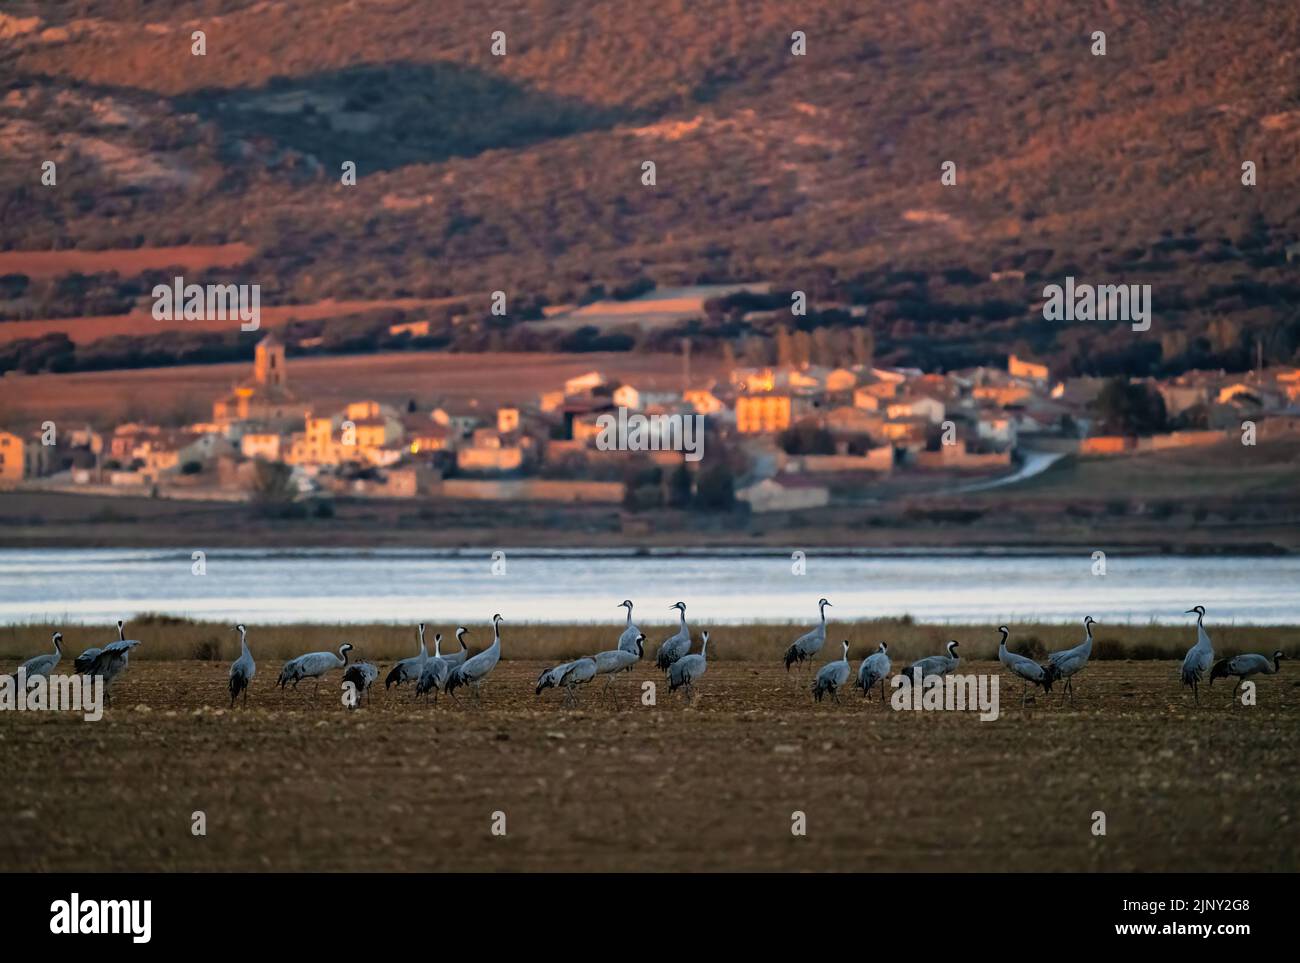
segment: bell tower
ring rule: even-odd
[[[255,352],[254,377],[257,384],[271,391],[285,390],[287,383],[287,376],[285,346],[274,334],[269,334],[256,345]]]

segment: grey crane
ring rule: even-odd
[[[74,660],[74,668],[78,674],[89,674],[90,668],[94,661],[103,650],[102,647],[90,647]],[[119,637],[117,641],[125,641],[124,628],[125,622],[118,619],[116,623]]]
[[[1011,652],[1006,648],[1010,630],[1004,625],[997,630],[1001,633],[998,657],[1002,665],[1015,675],[1023,679],[1022,692],[1022,707],[1027,704],[1028,698],[1027,686],[1031,683],[1043,687],[1045,693],[1050,692],[1053,681],[1053,677],[1047,668],[1020,654]]]
[[[684,687],[684,697],[687,704],[691,702],[694,692],[694,685],[707,669],[707,648],[710,634],[706,631],[702,635],[702,647],[700,653],[687,653],[671,665],[669,672],[670,693]]]
[[[617,649],[627,652],[637,652],[640,659],[642,649],[638,643],[638,638],[644,639],[639,629],[632,621],[633,603],[629,600],[624,600],[619,607],[626,607],[627,613],[626,626],[619,638]]]
[[[1062,693],[1062,700],[1069,694],[1071,704],[1073,700],[1073,688],[1072,677],[1085,668],[1089,661],[1093,645],[1093,635],[1092,626],[1098,623],[1089,615],[1084,618],[1085,639],[1076,646],[1049,654],[1045,669],[1052,683],[1059,679],[1065,680]]]
[[[499,633],[499,624],[503,620],[501,614],[495,614],[493,618],[494,638],[490,646],[486,649],[453,668],[446,683],[446,692],[454,697],[455,689],[462,686],[469,686],[476,701],[480,698],[480,688],[496,666],[500,658],[501,650],[501,639]]]
[[[597,673],[595,658],[585,657],[572,662],[566,667],[559,680],[559,686],[565,689],[564,705],[577,705],[577,686],[589,683],[596,677]]]
[[[945,676],[956,669],[959,663],[960,659],[956,651],[960,644],[955,640],[950,640],[946,646],[946,654],[926,657],[911,663],[902,673],[907,680],[909,685],[916,678],[918,671],[920,680],[932,675]]]
[[[389,689],[394,684],[400,685],[411,680],[418,680],[428,660],[428,654],[425,639],[425,623],[418,623],[417,628],[418,647],[416,655],[398,661],[389,672],[385,679],[385,688]]]
[[[232,710],[238,696],[242,693],[244,705],[246,705],[248,687],[256,672],[256,664],[246,642],[246,627],[242,623],[235,626],[235,631],[240,632],[241,654],[230,666],[229,680],[230,706]]]
[[[666,639],[660,646],[656,656],[656,667],[667,673],[675,663],[689,653],[691,645],[691,635],[686,619],[686,606],[684,602],[679,601],[669,608],[679,610],[679,627],[676,633]]]
[[[289,682],[293,683],[295,690],[300,681],[311,678],[315,683],[312,694],[314,699],[318,691],[320,678],[327,672],[334,669],[346,669],[349,661],[349,654],[354,647],[349,643],[343,641],[338,648],[338,654],[328,651],[309,652],[287,662],[283,668],[277,684],[282,688]]]
[[[104,680],[104,700],[106,707],[111,705],[111,685],[114,679],[127,669],[131,650],[141,644],[139,640],[122,639],[105,645],[91,663],[85,674],[92,676],[102,676]]]
[[[1212,668],[1209,677],[1211,687],[1216,678],[1232,676],[1238,677],[1231,698],[1234,709],[1236,704],[1236,694],[1242,683],[1252,675],[1261,674],[1277,674],[1280,670],[1280,662],[1285,656],[1281,650],[1275,650],[1271,660],[1262,654],[1252,653],[1242,654],[1218,661]]]
[[[433,656],[429,657],[422,668],[415,687],[415,696],[424,695],[427,703],[429,694],[433,693],[433,700],[436,705],[438,693],[444,690],[453,666],[448,657],[442,656],[440,652],[441,634],[435,632],[435,646]]]
[[[356,709],[364,696],[369,701],[371,687],[378,677],[379,671],[377,667],[368,661],[357,661],[347,667],[343,676],[344,685],[351,684],[353,687],[353,698],[347,702],[348,708]]]
[[[1197,642],[1186,654],[1181,667],[1181,678],[1184,685],[1192,688],[1195,700],[1199,704],[1199,684],[1202,674],[1210,670],[1214,659],[1214,654],[1212,642],[1204,626],[1205,608],[1198,604],[1184,614],[1197,614]]]
[[[827,627],[826,623],[825,608],[832,604],[825,598],[821,598],[818,603],[820,616],[819,624],[793,642],[786,651],[784,657],[785,668],[788,672],[792,664],[800,664],[811,659],[821,650],[825,643]]]
[[[622,648],[601,652],[592,657],[596,666],[597,675],[606,676],[606,682],[601,694],[603,695],[610,691],[611,686],[620,673],[630,672],[642,657],[644,650],[643,644],[645,639],[644,634],[638,633],[634,643],[634,649],[629,651]]]
[[[563,675],[573,663],[571,661],[562,663],[542,671],[537,680],[535,694],[539,695],[548,688],[554,688],[558,686]]]
[[[54,652],[40,654],[25,661],[20,667],[19,672],[23,673],[28,681],[37,677],[48,677],[53,670],[61,660],[63,634],[56,630],[52,636]]]
[[[445,656],[439,656],[443,659],[453,668],[464,663],[468,656],[468,649],[463,638],[469,633],[467,628],[463,626],[458,626],[455,631],[455,636],[460,647],[459,651]]]
[[[840,703],[838,692],[848,680],[850,672],[848,653],[850,645],[848,639],[842,642],[843,652],[841,660],[829,662],[820,669],[812,686],[812,693],[817,702],[820,702],[825,694],[829,693],[837,705]]]
[[[885,701],[885,682],[891,669],[891,663],[888,653],[888,644],[882,641],[877,651],[864,658],[859,668],[855,685],[863,691],[864,698],[869,698],[870,691],[876,684],[880,683],[882,707]]]

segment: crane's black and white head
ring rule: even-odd
[[[633,609],[633,605],[632,601],[626,599],[620,603],[619,602],[619,607],[624,607],[628,610],[629,614]]]
[[[239,632],[243,636],[246,632],[246,626],[242,623],[235,625],[233,630]]]
[[[644,645],[645,637],[644,633],[639,633],[635,641],[637,647],[638,657],[644,657]]]
[[[339,649],[338,649],[340,656],[345,656],[348,652],[352,651],[354,647],[351,643],[344,642],[340,644]]]
[[[53,643],[57,649],[61,649],[62,647],[63,634],[58,631],[53,633],[52,639]],[[1278,653],[1279,657],[1280,653]]]
[[[1276,650],[1273,654],[1273,660],[1275,665],[1286,657],[1281,650]],[[56,634],[56,639],[62,637]]]
[[[684,616],[686,610],[686,606],[684,602],[679,601],[670,606],[670,609],[674,609],[679,610],[682,614]]]
[[[1002,637],[1001,644],[1005,646],[1009,637],[1009,627],[1005,625],[1002,625],[997,628]]]
[[[1089,629],[1093,625],[1098,624],[1094,618],[1090,615],[1087,615],[1084,620],[1085,629]]]
[[[417,624],[418,635],[421,640],[423,640],[425,635],[426,624],[422,622]]]
[[[1198,623],[1202,623],[1206,613],[1205,607],[1201,605],[1197,605],[1188,610],[1185,614],[1197,614],[1198,618]]]
[[[468,629],[463,626],[458,626],[455,633],[457,640],[460,641],[464,636],[468,634]]]
[[[956,640],[950,640],[947,644],[947,651],[950,657],[956,657],[956,650],[959,644]]]
[[[847,660],[850,644],[849,640],[845,639],[842,643],[843,651],[843,658]]]
[[[119,640],[125,640],[124,631],[125,621],[119,619],[116,623],[119,635]]]
[[[879,652],[884,653],[888,651],[888,646],[886,642],[883,641],[879,643]]]
[[[503,617],[499,614],[494,614],[492,618],[493,624],[496,625],[503,621]]]
[[[819,608],[827,607],[833,605],[824,597],[819,600]]]

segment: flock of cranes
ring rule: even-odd
[[[493,640],[487,648],[471,657],[464,638],[469,632],[463,625],[454,630],[459,650],[448,655],[441,654],[441,633],[435,634],[433,654],[428,653],[423,622],[417,626],[418,653],[395,663],[385,678],[385,689],[414,682],[414,695],[436,702],[439,692],[455,698],[455,690],[468,687],[475,700],[501,659],[501,614],[493,615]],[[580,688],[604,677],[602,697],[613,694],[611,687],[619,676],[631,672],[645,656],[645,635],[633,621],[633,601],[619,603],[627,610],[626,623],[615,648],[547,668],[537,679],[535,694],[551,688],[563,690],[565,705],[576,705]],[[1087,666],[1092,653],[1094,618],[1084,618],[1085,637],[1078,645],[1051,653],[1043,664],[1008,649],[1009,627],[1000,625],[999,663],[1022,682],[1022,705],[1028,701],[1031,685],[1049,694],[1057,681],[1063,682],[1061,698],[1073,698],[1073,678]],[[1197,605],[1185,614],[1196,614],[1197,641],[1187,652],[1180,669],[1181,680],[1199,704],[1199,685],[1208,672],[1209,685],[1217,678],[1234,677],[1233,704],[1241,684],[1253,675],[1279,673],[1283,653],[1239,655],[1215,661],[1212,641],[1205,627],[1205,607]],[[351,660],[352,644],[343,641],[336,651],[310,651],[285,662],[275,685],[282,690],[311,679],[314,697],[325,674],[340,668],[351,695],[350,708],[367,699],[380,671],[372,662]],[[700,651],[692,652],[692,634],[686,618],[686,604],[678,601],[670,608],[678,612],[679,628],[658,647],[653,664],[666,676],[670,693],[680,690],[688,704],[708,666],[709,632],[702,632]],[[77,674],[104,678],[105,705],[111,705],[111,683],[128,668],[130,652],[141,642],[125,638],[125,622],[117,621],[118,640],[85,651],[73,661]],[[840,659],[826,663],[817,671],[809,689],[817,703],[827,696],[837,703],[852,674],[849,656],[850,642],[845,639]],[[878,684],[882,706],[892,666],[885,641],[862,660],[852,684],[868,700]],[[782,657],[786,670],[811,662],[825,646],[827,635],[826,609],[832,603],[819,599],[819,623],[789,645]],[[953,674],[960,664],[959,641],[949,640],[943,653],[915,660],[901,671],[908,683]],[[241,698],[245,706],[257,666],[248,645],[246,626],[239,624],[241,653],[229,668],[230,708]],[[50,676],[63,657],[63,633],[53,632],[53,651],[30,658],[20,668],[27,679]]]

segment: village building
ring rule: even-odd
[[[213,422],[227,429],[235,422],[281,423],[292,422],[302,417],[303,407],[289,389],[285,344],[273,333],[268,333],[255,347],[254,369],[252,377],[235,386],[230,393],[217,400],[213,406]]]

